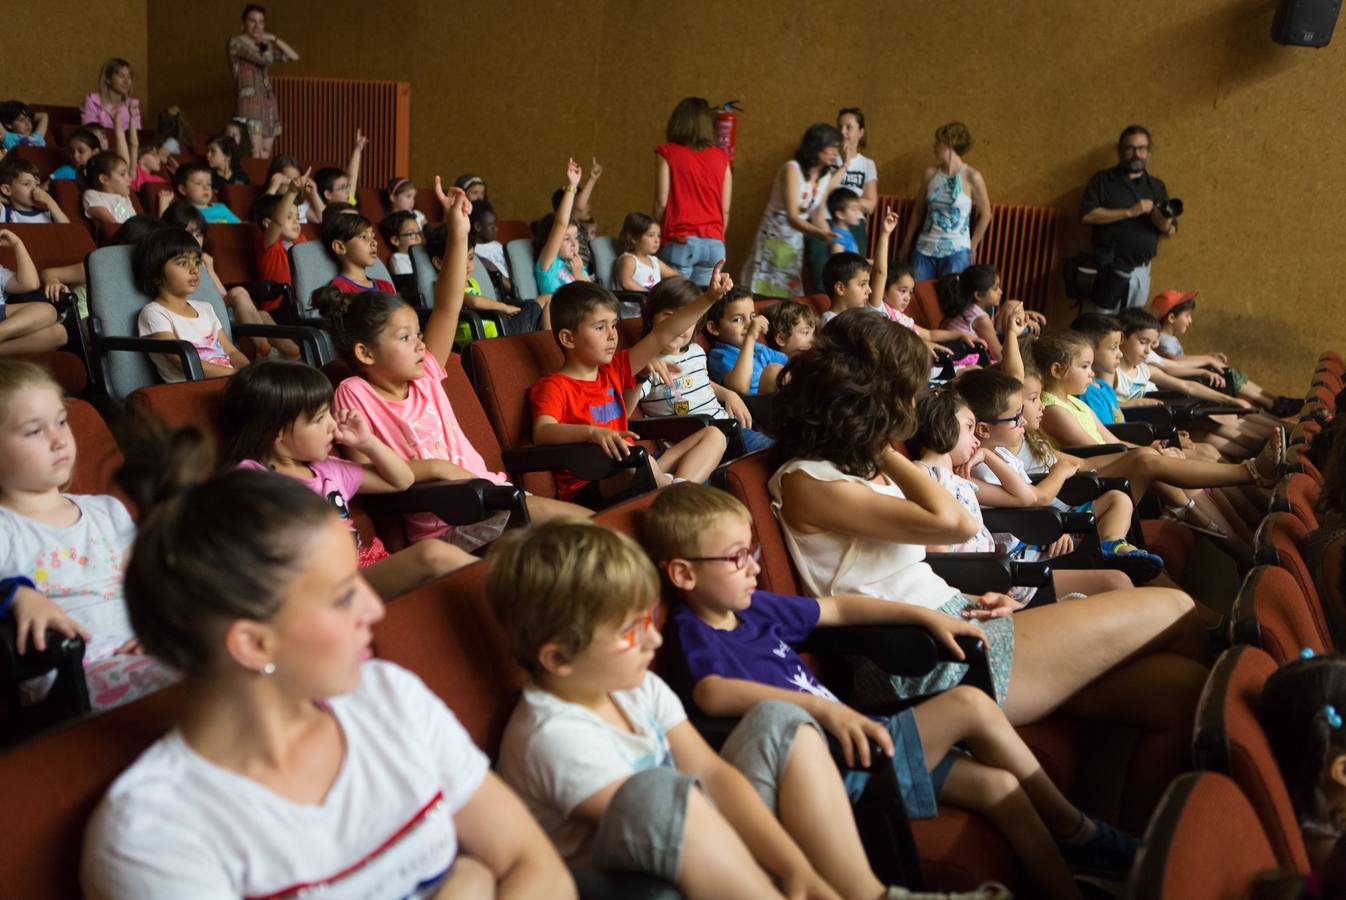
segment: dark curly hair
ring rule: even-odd
[[[915,399],[925,386],[930,368],[930,352],[914,332],[866,310],[849,310],[838,315],[816,336],[812,348],[794,357],[785,367],[773,409],[773,421],[782,458],[823,459],[851,475],[870,479],[878,473],[878,462],[885,444],[909,438],[917,427]]]

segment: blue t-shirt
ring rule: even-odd
[[[75,180],[77,176],[75,168],[71,165],[65,164],[53,171],[50,176],[50,180]]]
[[[707,367],[711,378],[718,383],[723,384],[725,378],[737,363],[740,353],[740,348],[723,342],[717,342],[707,356]],[[788,357],[782,352],[766,346],[760,342],[756,342],[754,346],[753,368],[748,394],[754,395],[758,393],[761,374],[766,365],[776,363],[783,365],[788,362]]]
[[[17,133],[4,131],[4,146],[7,150],[19,146],[23,146],[46,147],[45,137],[36,133],[28,135],[21,135]]]
[[[570,266],[558,256],[549,268],[544,270],[535,261],[534,272],[539,295],[553,294],[562,286],[577,280]]]
[[[847,226],[834,224],[831,229],[831,243],[835,244],[839,244],[842,248],[841,252],[859,253],[858,246],[854,236]]]
[[[753,592],[750,607],[737,613],[739,625],[732,631],[714,629],[696,616],[688,606],[680,604],[670,614],[670,627],[685,664],[686,684],[673,684],[690,706],[692,690],[701,679],[712,676],[744,680],[788,690],[807,693],[833,700],[838,700],[814,675],[790,645],[806,638],[817,625],[820,613],[818,602],[811,598],[784,595],[758,590]]]
[[[1082,396],[1083,401],[1097,416],[1104,425],[1113,424],[1121,424],[1126,421],[1121,409],[1114,387],[1099,379],[1095,378]]]
[[[240,224],[240,219],[227,205],[217,202],[203,208],[198,207],[207,223]]]

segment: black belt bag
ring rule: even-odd
[[[1115,264],[1113,251],[1109,248],[1090,248],[1066,260],[1063,265],[1066,294],[1077,306],[1087,302],[1106,312],[1112,312],[1124,307],[1129,296],[1131,268]]]

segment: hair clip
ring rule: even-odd
[[[1322,709],[1319,714],[1334,730],[1342,727],[1343,721],[1333,705],[1325,705]]]
[[[1311,659],[1315,657],[1315,653],[1312,648],[1306,647],[1300,650],[1299,655],[1299,659]]]

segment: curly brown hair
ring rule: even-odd
[[[915,397],[925,388],[930,366],[930,352],[914,332],[866,310],[849,310],[838,315],[816,336],[812,348],[794,357],[785,368],[773,408],[773,423],[783,458],[825,459],[852,476],[871,478],[878,474],[878,463],[885,444],[911,437],[916,427]]]

